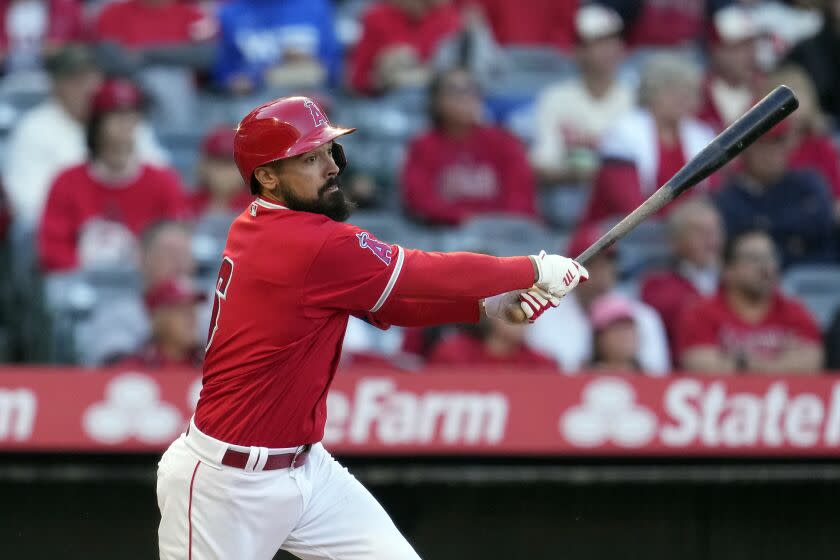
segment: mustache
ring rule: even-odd
[[[339,181],[337,177],[332,177],[326,181],[324,185],[318,190],[318,195],[320,196],[326,193],[326,191],[332,187],[341,188]]]

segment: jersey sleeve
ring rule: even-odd
[[[327,237],[311,264],[305,279],[304,291],[307,305],[322,308],[342,310],[352,313],[376,313],[388,299],[402,271],[405,255],[402,247],[380,241],[368,232],[349,225],[343,225]]]
[[[393,294],[378,312],[367,314],[366,320],[380,328],[386,328],[390,326],[409,327],[426,327],[454,323],[477,323],[480,317],[479,306],[479,300],[472,298],[448,300],[409,298]]]

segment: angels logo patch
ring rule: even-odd
[[[329,122],[326,117],[318,106],[311,100],[307,100],[303,103],[309,110],[314,122],[314,124],[316,127],[324,125],[329,125]]]
[[[365,248],[369,250],[386,265],[390,265],[392,260],[392,251],[391,246],[374,238],[367,232],[363,232],[356,234],[356,235],[359,240],[360,247]]]

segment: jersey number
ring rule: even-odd
[[[227,294],[232,278],[234,266],[234,262],[228,257],[224,257],[221,264],[215,291],[215,295],[208,336],[208,341],[205,349],[205,353],[209,349],[213,341],[214,336],[219,327],[219,322],[222,301],[226,299]]]

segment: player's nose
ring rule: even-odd
[[[328,160],[327,172],[327,176],[331,178],[337,176],[340,169],[336,163],[333,157],[329,157]]]

